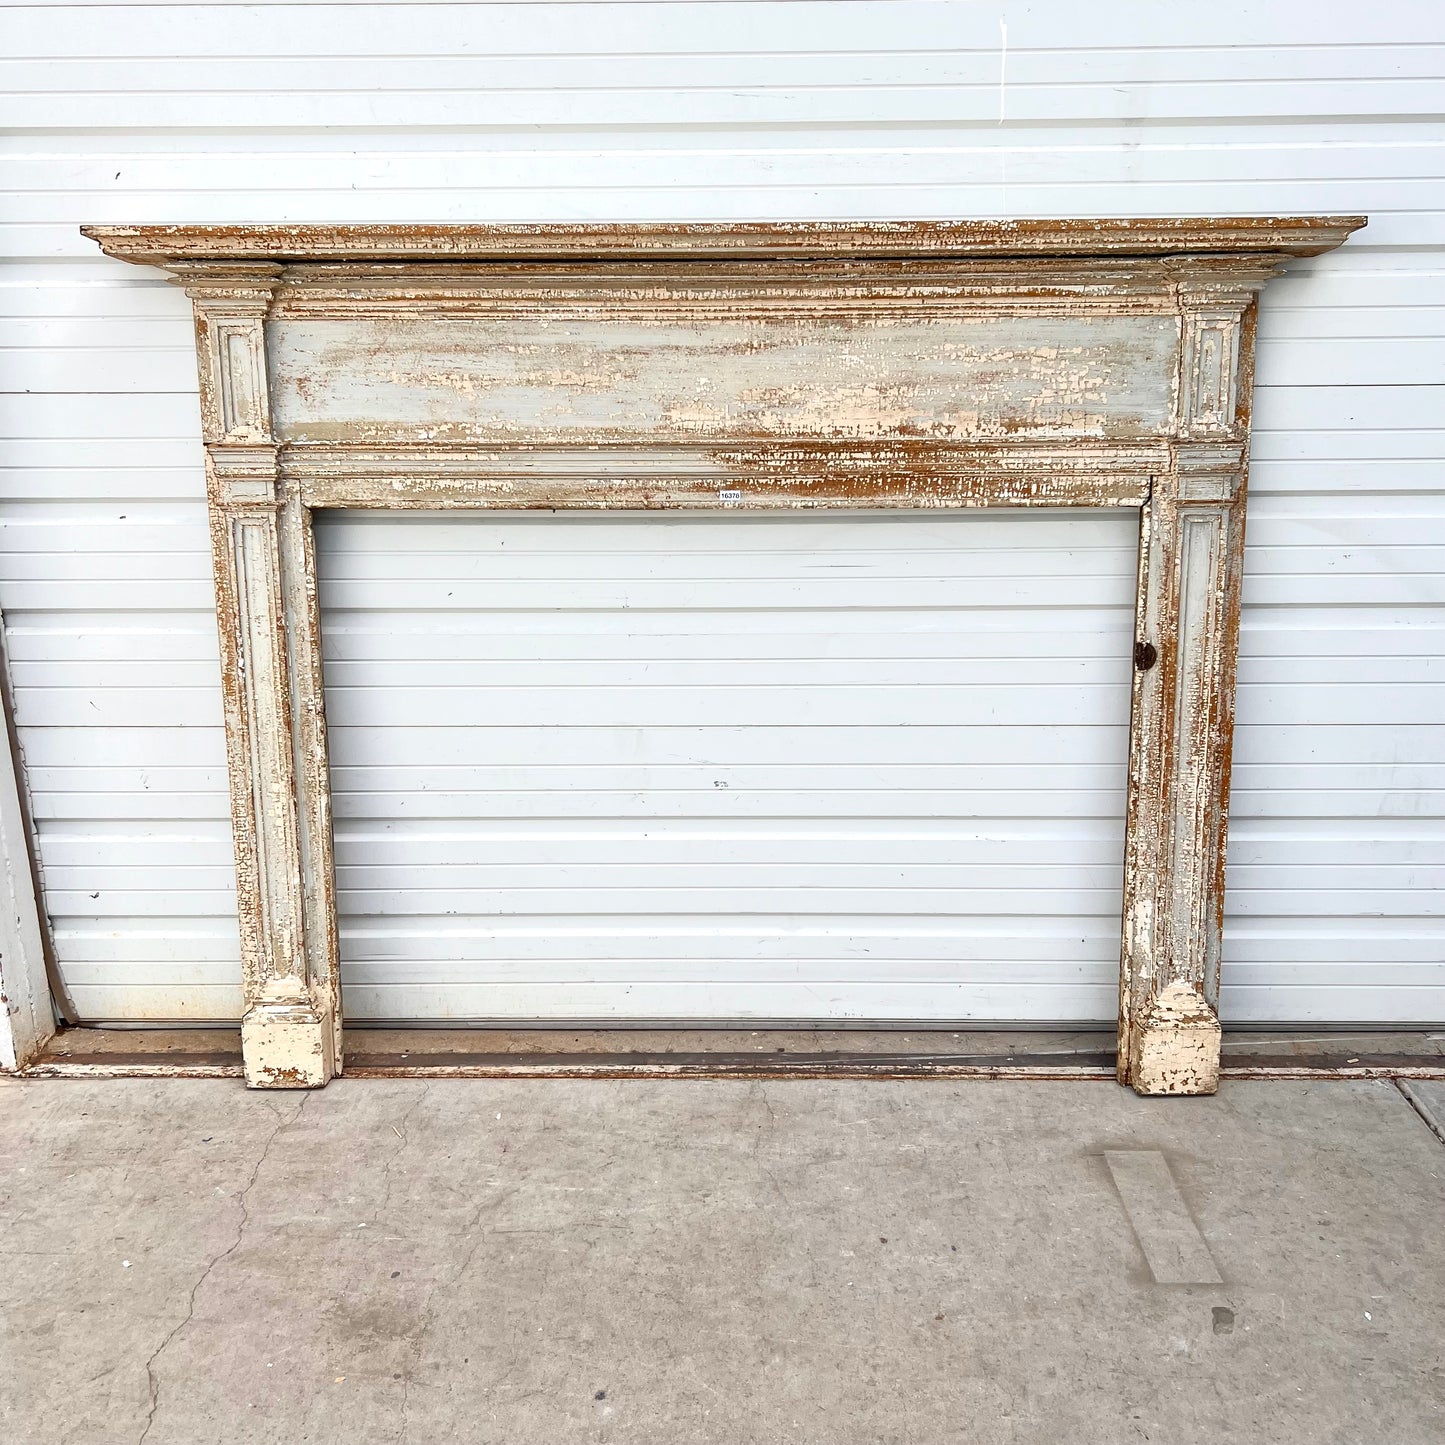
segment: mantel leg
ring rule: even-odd
[[[277,448],[271,425],[265,325],[282,268],[273,262],[177,262],[172,270],[193,301],[210,510],[235,848],[244,1004],[241,1042],[249,1087],[318,1087],[341,1070],[341,1026],[316,582],[310,513],[279,477]]]
[[[1125,901],[1121,981],[1119,1075],[1141,1094],[1209,1094],[1217,1090],[1220,1047],[1218,997],[1226,833],[1243,525],[1243,497],[1225,485],[1207,502],[1180,502],[1175,486],[1159,487],[1143,514],[1125,870]]]
[[[298,791],[297,777],[317,770],[324,790],[324,739],[317,686],[293,674],[288,661],[296,647],[295,628],[309,626],[315,588],[308,583],[309,519],[298,504],[216,505],[212,509],[236,853],[245,999],[242,1038],[246,1080],[251,1087],[318,1087],[339,1071],[340,1057],[329,893],[319,873],[329,876],[329,817],[311,818],[305,800],[317,797],[317,778]]]

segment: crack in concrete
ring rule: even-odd
[[[430,1094],[430,1083],[424,1082],[417,1097],[404,1111],[392,1128],[398,1134],[399,1144],[388,1156],[383,1167],[384,1192],[379,1208],[373,1214],[372,1223],[388,1218],[394,1190],[393,1171],[397,1162],[410,1145],[408,1124]],[[408,1445],[410,1438],[410,1399],[412,1383],[412,1370],[420,1361],[420,1340],[429,1326],[432,1309],[429,1305],[419,1329],[407,1342],[413,1358],[413,1366],[402,1372],[401,1431],[398,1445]]]
[[[763,1130],[760,1124],[755,1132],[752,1152],[754,1163],[768,1179],[776,1195],[785,1208],[791,1209],[791,1202],[782,1188],[772,1167],[760,1157],[763,1140]],[[777,1117],[772,1102],[768,1097],[765,1084],[759,1082],[753,1086],[752,1092],[762,1103],[767,1111],[768,1119],[767,1135],[770,1141],[776,1139]]]
[[[396,1124],[391,1126],[398,1135],[400,1143],[388,1156],[383,1167],[384,1193],[380,1208],[372,1217],[373,1224],[388,1214],[393,1193],[392,1172],[396,1162],[409,1146],[408,1124],[417,1111],[425,1101],[430,1091],[430,1083],[423,1083],[421,1091],[414,1102],[403,1112]]]
[[[483,1243],[495,1231],[479,1229],[483,1214],[504,1204],[519,1192],[519,1188],[515,1186],[494,1197],[484,1197],[477,1205],[463,1228],[463,1234],[479,1231],[462,1261],[448,1279],[430,1290],[418,1324],[408,1337],[408,1346],[413,1359],[413,1369],[421,1362],[423,1342],[435,1323],[438,1293],[449,1294],[468,1271]],[[409,1368],[402,1375],[401,1430],[398,1445],[408,1445],[410,1438],[410,1399],[413,1370]]]
[[[227,1247],[210,1258],[190,1291],[185,1315],[168,1333],[148,1358],[145,1365],[149,1394],[149,1407],[137,1445],[144,1445],[153,1427],[160,1405],[160,1382],[156,1369],[159,1359],[193,1319],[199,1292],[217,1266],[238,1249],[250,1224],[248,1197],[257,1182],[260,1172],[280,1134],[297,1122],[312,1094],[306,1093],[290,1116],[281,1118],[267,1139],[245,1185],[236,1198],[241,1213],[235,1236]]]
[[[755,1133],[752,1154],[755,1165],[768,1180],[776,1196],[790,1214],[794,1211],[791,1199],[781,1185],[773,1165],[765,1160],[761,1153],[764,1135],[761,1123]],[[759,1081],[752,1090],[766,1109],[768,1117],[767,1136],[770,1146],[776,1148],[777,1114],[764,1082]],[[808,1287],[818,1288],[819,1282],[816,1257],[811,1242],[804,1236],[803,1248],[809,1267]]]

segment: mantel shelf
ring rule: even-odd
[[[1367,222],[1362,216],[843,222],[449,224],[91,225],[81,229],[110,256],[136,263],[161,265],[183,261],[394,261],[689,260],[911,259],[1222,255],[1314,256],[1335,248]]]

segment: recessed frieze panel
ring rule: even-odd
[[[274,318],[270,324],[273,424],[281,442],[544,444],[817,438],[866,441],[1073,440],[1154,437],[1169,431],[1178,342],[1178,318],[1171,315],[959,317],[810,317],[805,315],[696,322],[662,318],[437,317],[320,319]]]

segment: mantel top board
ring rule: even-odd
[[[81,229],[111,257],[142,264],[211,261],[475,261],[691,259],[699,260],[911,259],[1235,255],[1315,256],[1335,248],[1367,221],[1361,216],[838,222],[437,224],[91,225]]]

